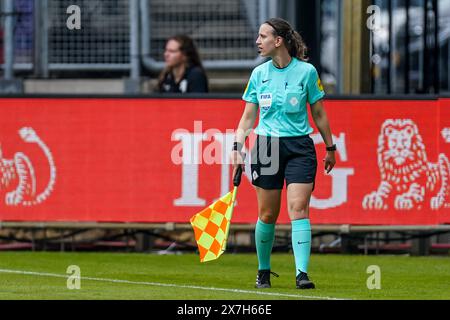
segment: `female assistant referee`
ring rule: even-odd
[[[251,152],[251,170],[252,182],[256,190],[258,205],[258,219],[255,231],[255,238],[258,262],[258,271],[256,281],[256,288],[271,288],[270,275],[279,276],[271,271],[270,257],[274,240],[275,225],[280,212],[281,195],[285,179],[287,187],[287,202],[288,212],[292,225],[292,245],[294,253],[296,270],[296,287],[300,289],[312,289],[316,287],[307,275],[311,246],[311,227],[309,217],[309,203],[314,186],[317,167],[316,151],[313,141],[309,136],[313,131],[308,121],[307,102],[310,104],[312,117],[326,145],[325,169],[328,174],[335,165],[335,146],[332,140],[332,135],[322,101],[325,94],[315,67],[307,62],[305,45],[301,37],[286,20],[278,18],[272,18],[261,25],[256,43],[261,56],[271,58],[271,60],[255,68],[252,73],[243,97],[246,102],[245,108],[236,133],[236,138],[231,155],[231,162],[234,168],[233,177],[239,165],[244,169],[241,150],[249,132],[253,127],[259,110],[259,123],[255,130],[256,142]]]

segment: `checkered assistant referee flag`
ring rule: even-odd
[[[240,184],[242,172],[242,168],[239,167],[233,180],[234,187],[233,191],[220,198],[220,199],[192,217],[189,221],[193,227],[198,248],[201,262],[205,262],[217,259],[225,252],[229,229],[234,207],[238,187]]]

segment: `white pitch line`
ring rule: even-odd
[[[89,277],[80,277],[80,280],[86,280],[104,282],[119,283],[126,284],[145,285],[149,286],[170,287],[178,288],[195,289],[211,291],[220,291],[236,293],[254,294],[261,295],[284,297],[299,298],[309,299],[332,300],[349,300],[351,299],[338,298],[322,296],[312,296],[267,292],[247,290],[237,289],[223,288],[207,287],[188,285],[182,285],[162,283],[150,282],[143,282],[126,280],[114,279],[101,278]],[[35,272],[18,270],[0,269],[0,273],[18,274],[27,275],[39,276],[44,277],[52,277],[63,278],[67,279],[70,275],[65,275],[49,273]]]

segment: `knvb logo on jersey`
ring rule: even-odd
[[[6,192],[5,199],[6,206],[32,206],[37,205],[45,201],[50,195],[54,187],[56,179],[56,169],[51,151],[44,142],[43,142],[32,128],[22,128],[19,132],[20,136],[24,142],[37,144],[45,155],[50,169],[50,177],[45,189],[38,194],[36,189],[37,181],[37,177],[35,169],[31,160],[27,155],[22,152],[16,152],[13,157],[9,159],[3,156],[3,150],[0,149],[0,191]]]
[[[378,140],[378,163],[381,179],[378,188],[364,197],[362,205],[365,210],[387,210],[392,207],[398,210],[404,210],[421,209],[425,207],[435,210],[450,207],[450,165],[447,155],[440,153],[436,162],[429,161],[423,139],[419,132],[418,126],[411,119],[388,119],[383,123]]]
[[[220,186],[220,194],[226,194],[229,190],[231,175],[230,151],[237,133],[231,129],[224,133],[217,129],[209,129],[203,132],[202,122],[196,121],[194,125],[194,132],[184,129],[178,129],[172,133],[172,141],[178,142],[172,149],[171,158],[173,164],[182,166],[181,175],[181,196],[173,201],[175,206],[202,206],[206,205],[206,199],[199,197],[199,186],[200,164],[210,165],[217,164],[221,165]],[[336,144],[340,161],[339,166],[334,168],[330,175],[332,181],[331,186],[331,195],[327,198],[320,199],[312,196],[311,201],[311,207],[322,209],[335,208],[348,202],[348,178],[354,174],[354,168],[344,166],[348,161],[345,134],[341,133],[339,136],[333,136],[333,140]],[[256,161],[251,156],[251,152],[244,147],[243,152],[248,155],[245,160],[245,170],[244,175],[251,184],[252,178],[256,180],[263,174],[273,174],[272,171],[277,169],[278,162],[270,162],[272,155],[278,155],[278,144],[271,142],[270,157],[267,152],[260,157],[261,163],[270,164],[258,173],[251,170],[250,164]],[[310,135],[316,145],[325,145],[319,133]],[[255,135],[249,135],[249,142],[250,147],[256,143]],[[204,142],[210,142],[206,147],[202,147]]]
[[[293,106],[297,106],[299,102],[299,101],[296,97],[292,97],[290,100],[290,104]]]

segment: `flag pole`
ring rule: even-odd
[[[234,190],[233,188],[232,201],[232,205],[231,210],[230,221],[231,223],[232,214],[233,214],[236,197],[238,188],[241,182],[242,171],[242,167],[240,166],[239,166],[236,172],[236,174],[233,180]],[[227,242],[229,233],[229,229],[231,224],[230,222],[227,226],[224,245],[222,251],[225,251],[227,246]]]

